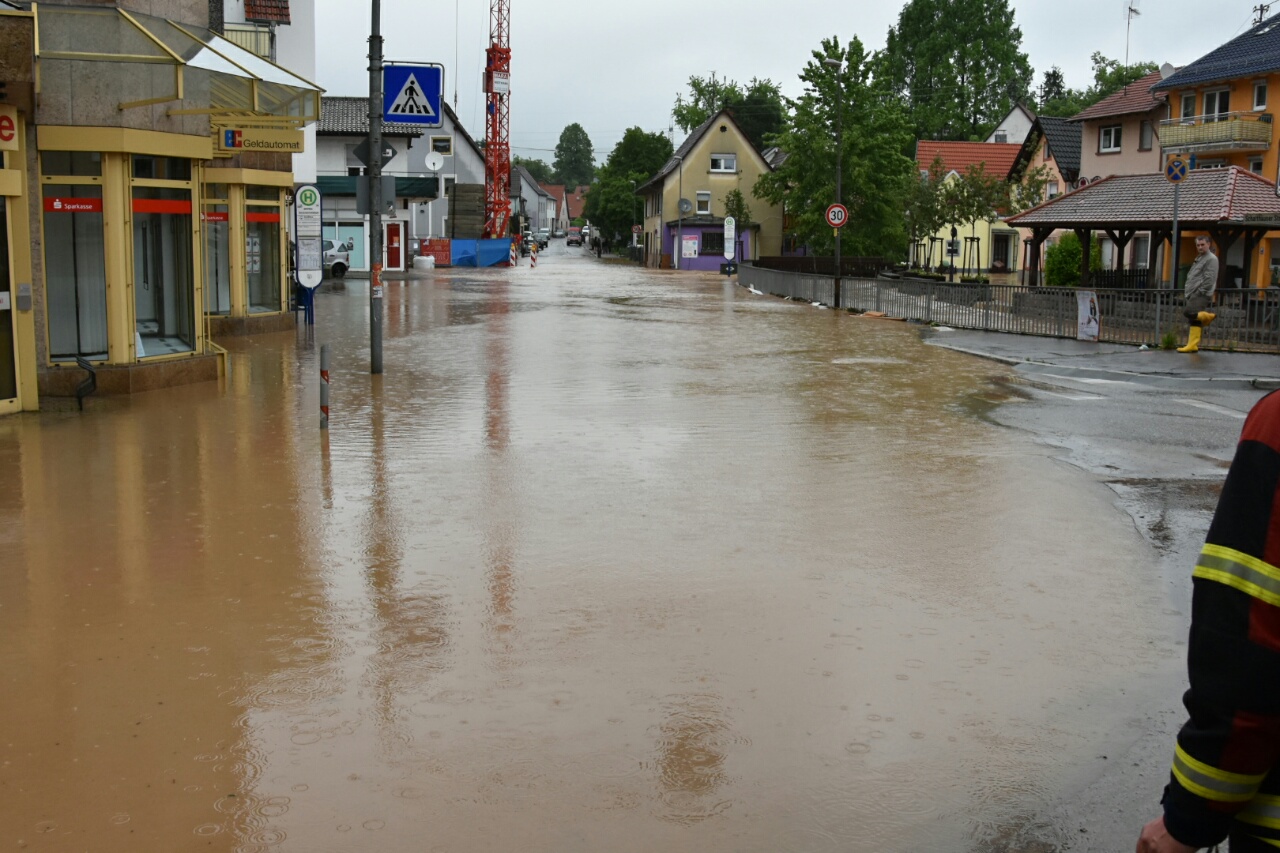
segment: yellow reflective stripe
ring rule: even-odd
[[[1178,744],[1176,748],[1172,772],[1179,783],[1190,792],[1205,799],[1221,802],[1240,802],[1253,799],[1266,774],[1238,774],[1216,768],[1195,759]]]
[[[1249,803],[1237,816],[1241,820],[1256,825],[1280,830],[1280,798],[1272,795],[1257,795]]]
[[[1230,586],[1273,606],[1280,606],[1280,569],[1260,559],[1236,550],[1220,546],[1206,544],[1192,576]]]

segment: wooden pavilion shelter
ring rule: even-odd
[[[1166,242],[1172,243],[1175,186],[1159,173],[1111,176],[1006,219],[1007,224],[1032,230],[1027,285],[1037,286],[1044,242],[1056,229],[1076,232],[1083,248],[1079,286],[1088,286],[1090,248],[1093,232],[1103,232],[1117,245],[1119,262],[1123,270],[1124,249],[1137,233],[1151,233],[1148,268],[1154,270],[1159,262],[1159,248]],[[1228,285],[1226,254],[1238,241],[1243,240],[1244,283],[1251,283],[1253,258],[1261,241],[1271,232],[1280,231],[1280,201],[1275,184],[1237,166],[1189,171],[1179,189],[1178,224],[1180,235],[1208,234],[1218,247],[1220,287]]]

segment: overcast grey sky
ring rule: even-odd
[[[799,95],[798,73],[824,37],[860,38],[868,49],[882,49],[888,28],[896,22],[902,3],[861,0],[738,0],[718,20],[711,8],[676,0],[579,2],[575,0],[511,0],[512,92],[511,140],[514,153],[551,162],[563,127],[577,121],[587,130],[601,163],[629,127],[666,132],[676,94],[686,90],[690,75],[717,76],[745,82],[754,77],[774,79],[789,96]],[[484,104],[480,80],[489,34],[489,0],[381,0],[382,26],[387,60],[439,62],[446,67],[446,97],[470,133],[479,140],[484,135]],[[1011,0],[1038,83],[1045,68],[1061,66],[1070,87],[1084,87],[1091,81],[1090,55],[1096,50],[1116,59],[1125,55],[1126,9],[1132,0]],[[1130,59],[1187,64],[1249,27],[1257,0],[1220,0],[1210,8],[1198,0],[1137,0],[1140,15],[1132,21]],[[371,0],[317,0],[317,82],[331,95],[366,95]]]

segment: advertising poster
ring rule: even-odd
[[[698,235],[685,235],[682,239],[682,249],[681,258],[697,258],[699,255],[699,249],[700,239]]]
[[[1096,293],[1091,291],[1077,291],[1078,305],[1078,340],[1095,342],[1099,341],[1100,325],[1100,315]]]

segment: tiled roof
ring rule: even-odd
[[[1148,112],[1165,103],[1166,95],[1154,93],[1153,89],[1162,79],[1161,72],[1157,70],[1143,77],[1072,117],[1073,121],[1135,114]]]
[[[364,97],[322,96],[321,117],[317,124],[317,133],[329,135],[360,135],[369,133],[369,99]],[[416,125],[393,123],[383,123],[383,131],[384,135],[409,136],[418,137],[423,135],[425,129]]]
[[[917,142],[916,159],[920,168],[928,170],[936,156],[941,155],[945,170],[963,173],[971,166],[983,164],[986,173],[1003,177],[1007,175],[1021,148],[1021,144],[1007,143],[960,142],[921,140]]]
[[[1158,174],[1113,176],[1066,194],[1005,221],[1012,225],[1023,227],[1104,227],[1110,225],[1167,225],[1173,218],[1174,185]],[[1188,225],[1196,223],[1244,222],[1250,215],[1272,216],[1280,220],[1280,201],[1271,182],[1235,166],[1224,169],[1201,169],[1190,172],[1182,183],[1179,205],[1179,220]]]
[[[1264,20],[1244,33],[1177,71],[1156,85],[1155,90],[1163,91],[1257,75],[1280,70],[1280,14]]]
[[[582,216],[586,198],[589,187],[585,185],[580,185],[567,195],[568,215],[571,220]]]
[[[756,149],[743,132],[729,110],[722,110],[712,116],[692,131],[659,172],[637,188],[637,192],[659,182],[676,169],[682,160],[693,148],[712,125],[719,121],[726,121],[734,126],[751,151]],[[766,166],[772,169],[773,165],[766,160]]]
[[[557,215],[564,206],[566,191],[566,185],[557,185],[546,183],[539,183],[539,187],[542,189],[557,201]]]
[[[522,165],[517,165],[512,167],[512,173],[513,177],[518,175],[522,178],[523,182],[531,188],[535,194],[544,197],[550,197],[550,194],[537,182],[529,171]]]
[[[1048,141],[1049,151],[1065,179],[1074,180],[1078,175],[1081,164],[1082,132],[1083,128],[1081,124],[1066,119],[1050,117],[1039,117],[1038,122]]]
[[[261,22],[290,24],[290,15],[289,0],[244,0],[245,20],[251,22]]]

